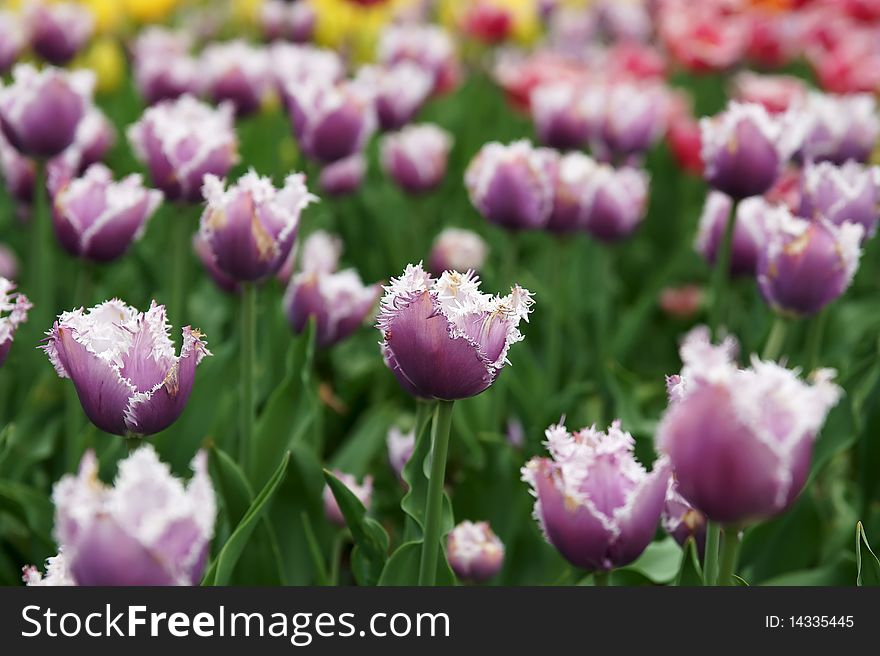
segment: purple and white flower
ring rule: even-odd
[[[737,206],[737,212],[730,257],[730,276],[752,276],[756,273],[759,256],[765,240],[764,223],[766,214],[773,211],[773,207],[762,197],[750,197],[741,201]],[[698,232],[695,241],[695,248],[709,264],[713,264],[726,230],[727,223],[731,218],[732,199],[721,192],[711,190],[707,195],[699,223]]]
[[[440,185],[446,172],[449,155],[453,142],[451,134],[436,125],[430,124],[409,125],[398,132],[387,134],[381,139],[381,162],[385,173],[405,191],[414,194],[427,192]]]
[[[320,169],[319,184],[322,191],[329,196],[344,196],[355,192],[361,187],[367,172],[367,159],[361,151],[350,156],[325,165]]]
[[[233,103],[239,116],[252,114],[261,107],[274,84],[268,53],[262,48],[255,47],[242,40],[234,40],[227,42],[213,43],[206,46],[201,55],[200,62],[206,91],[214,103],[229,101]]]
[[[94,30],[94,20],[89,9],[77,3],[71,2],[47,3],[41,0],[27,4],[23,15],[30,34],[30,43],[35,53],[50,64],[61,66],[71,61],[91,37]]]
[[[373,477],[368,475],[363,478],[363,483],[358,483],[356,476],[333,469],[333,475],[348,488],[368,511],[371,506],[373,488]],[[322,496],[326,518],[334,525],[341,528],[346,527],[345,519],[329,485],[325,485]]]
[[[679,545],[684,546],[689,537],[694,539],[698,555],[701,559],[705,551],[706,531],[706,517],[689,503],[681,496],[674,478],[670,478],[661,521],[663,528]]]
[[[863,165],[850,159],[842,165],[838,166],[826,161],[817,164],[809,163],[805,166],[802,176],[800,215],[809,218],[823,217],[835,224],[840,225],[847,221],[860,224],[864,229],[863,240],[875,234],[880,216],[880,167]]]
[[[868,162],[880,136],[880,120],[876,100],[871,94],[853,94],[840,96],[815,92],[808,95],[807,100],[794,110],[795,115],[805,126],[804,140],[799,155],[805,161],[829,161],[836,164],[842,164],[851,159],[861,162]]]
[[[398,479],[402,480],[403,469],[409,461],[412,456],[415,446],[415,428],[405,433],[396,426],[390,428],[387,437],[387,449],[389,462],[393,471]]]
[[[586,231],[596,239],[603,242],[613,242],[622,240],[632,234],[644,219],[648,208],[650,177],[645,170],[629,167],[615,168],[607,164],[600,164],[589,175],[589,182],[584,191],[584,204],[587,209],[585,224]]]
[[[450,566],[459,580],[476,583],[482,583],[494,577],[502,569],[505,551],[503,543],[492,530],[488,522],[474,522],[467,520],[454,527],[447,537],[446,554]]]
[[[559,81],[540,85],[533,90],[530,97],[530,107],[538,141],[546,146],[565,150],[585,147],[589,142],[592,125],[591,116],[587,106],[582,88],[572,81]]]
[[[0,276],[0,367],[5,362],[12,345],[15,334],[19,326],[26,321],[28,312],[33,307],[25,295],[18,293],[14,293],[16,286],[12,281]]]
[[[410,122],[428,98],[433,88],[433,76],[417,65],[407,60],[387,67],[367,66],[361,68],[356,79],[373,93],[379,126],[383,130],[397,130]]]
[[[473,271],[477,272],[481,270],[488,254],[488,247],[485,241],[476,233],[468,230],[457,228],[446,228],[435,238],[429,258],[429,269],[432,274],[438,277],[448,270],[459,271]]]

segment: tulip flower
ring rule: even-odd
[[[216,266],[228,276],[238,281],[247,282],[262,280],[274,274],[286,260],[294,244],[302,211],[318,198],[308,192],[303,174],[288,175],[282,189],[276,189],[269,178],[257,175],[252,169],[227,190],[223,181],[213,175],[205,175],[203,193],[207,204],[201,219],[200,233],[213,254]]]
[[[395,426],[389,430],[387,437],[387,447],[389,463],[397,478],[402,480],[403,469],[409,461],[413,453],[415,445],[415,429],[405,433]]]
[[[29,205],[33,201],[36,176],[36,166],[34,161],[24,156],[10,144],[0,131],[0,172],[5,183],[6,190],[11,197],[20,203]]]
[[[14,292],[16,286],[12,281],[4,277],[0,277],[0,366],[2,366],[8,355],[16,332],[19,326],[26,321],[28,312],[33,307],[25,295]]]
[[[175,355],[173,343],[169,337],[170,327],[166,319],[164,306],[153,303],[145,314],[114,298],[87,310],[79,309],[61,314],[50,331],[43,349],[61,378],[71,378],[86,416],[100,429],[113,434],[143,436],[156,433],[170,426],[184,410],[192,388],[196,367],[209,352],[200,332],[187,326],[182,331],[182,347],[179,355]]]
[[[736,216],[730,254],[729,271],[731,276],[752,276],[756,273],[759,254],[764,242],[764,219],[766,214],[772,211],[772,206],[760,196],[743,200],[737,205]],[[699,223],[698,233],[695,242],[695,248],[709,264],[714,266],[729,218],[733,202],[731,198],[720,192],[710,191],[707,196]]]
[[[405,390],[417,397],[450,401],[471,397],[487,389],[495,380],[507,361],[507,353],[511,345],[524,339],[518,327],[521,320],[527,320],[533,303],[532,294],[519,286],[513,287],[510,294],[504,297],[485,294],[479,290],[480,280],[473,272],[463,273],[448,270],[438,278],[433,278],[418,265],[407,265],[402,276],[394,279],[386,286],[377,327],[383,332],[382,349],[385,361]]]
[[[136,450],[118,464],[118,473],[113,486],[106,486],[98,478],[98,461],[92,450],[84,454],[77,475],[67,474],[55,485],[52,496],[55,507],[55,536],[60,548],[59,555],[49,560],[45,578],[33,567],[24,568],[24,579],[28,585],[131,586],[198,585],[206,565],[216,517],[215,493],[207,470],[207,454],[201,450],[192,461],[193,476],[186,484],[172,474],[168,465],[162,463],[150,444]]]
[[[227,42],[210,44],[202,51],[200,63],[204,78],[204,87],[208,95],[214,103],[229,101],[233,103],[239,116],[251,114],[257,111],[262,105],[273,84],[269,58],[265,50],[250,45],[241,39]]]
[[[670,469],[664,460],[658,460],[650,473],[636,461],[633,453],[635,442],[631,435],[621,429],[620,422],[616,419],[605,433],[593,427],[570,433],[563,424],[549,426],[545,433],[551,458],[535,457],[522,468],[522,476],[536,498],[534,514],[549,542],[573,565],[593,572],[602,573],[631,563],[643,552],[653,538],[662,512]]]
[[[355,192],[361,187],[367,172],[368,164],[366,158],[362,152],[357,152],[352,155],[323,166],[320,173],[319,182],[321,189],[325,194],[333,197],[338,196],[344,196]]]
[[[704,176],[711,186],[737,200],[748,197],[762,194],[772,187],[790,157],[800,144],[797,130],[784,119],[771,117],[762,105],[731,102],[722,114],[700,120],[702,157],[705,168]]]
[[[386,131],[399,129],[411,121],[430,95],[433,87],[433,77],[421,67],[409,61],[403,61],[388,67],[366,66],[359,70],[356,80],[374,94],[376,112],[380,129]]]
[[[582,148],[588,144],[591,130],[591,118],[584,100],[584,94],[577,84],[571,81],[557,81],[535,87],[531,93],[530,106],[536,134],[539,142],[547,146],[564,150]]]
[[[23,154],[34,158],[48,158],[57,155],[73,143],[79,124],[88,109],[95,80],[93,72],[84,70],[69,72],[50,67],[38,71],[28,63],[14,66],[11,85],[0,88],[0,127],[11,145]]]
[[[199,63],[189,53],[192,44],[189,35],[183,32],[175,32],[156,26],[151,26],[142,31],[138,36],[132,48],[134,75],[136,85],[147,104],[152,105],[164,100],[175,99],[186,94],[200,94],[203,84]]]
[[[719,346],[712,345],[706,327],[698,327],[691,331],[682,343],[680,353],[684,365],[680,375],[669,378],[670,404],[657,428],[656,441],[659,449],[668,455],[675,471],[678,490],[682,497],[711,521],[738,525],[774,516],[789,507],[801,490],[809,473],[812,448],[828,412],[840,397],[841,390],[832,383],[833,372],[827,370],[815,371],[811,385],[800,380],[796,372],[753,356],[749,368],[739,368],[734,361],[737,344],[729,337]]]
[[[348,337],[362,324],[375,305],[381,292],[380,284],[365,286],[354,269],[336,271],[342,243],[319,230],[307,239],[303,248],[301,272],[292,277],[284,299],[284,306],[291,328],[299,335],[307,328],[310,318],[315,321],[317,345],[321,347],[328,347]]]
[[[36,54],[51,64],[60,66],[68,63],[83,47],[92,35],[94,28],[94,22],[91,12],[80,4],[65,2],[49,4],[39,0],[26,5],[25,18],[30,33],[31,45]]]
[[[778,207],[766,216],[766,240],[758,262],[758,282],[762,295],[769,305],[782,314],[796,316],[813,315],[843,294],[849,286],[856,272],[861,254],[860,243],[865,232],[862,225],[846,221],[838,226],[822,216],[809,220],[794,216],[786,207]]]
[[[662,526],[667,533],[676,540],[679,545],[684,546],[688,538],[694,538],[698,556],[702,558],[705,551],[706,533],[706,518],[703,514],[692,507],[680,494],[676,483],[672,477],[669,481],[665,503],[661,519]]]
[[[381,162],[385,173],[405,191],[412,194],[426,193],[440,185],[446,172],[449,154],[453,143],[451,134],[433,124],[409,125],[398,132],[385,135],[381,142]]]
[[[689,71],[699,73],[725,71],[743,59],[749,43],[750,34],[748,23],[744,16],[731,15],[724,12],[724,2],[707,1],[693,4],[687,0],[665,0],[661,6],[658,21],[659,38],[675,62]]]
[[[645,153],[665,134],[669,103],[666,91],[657,84],[614,83],[596,88],[587,93],[585,102],[593,124],[591,140],[593,154],[604,161],[621,161],[626,162]]]
[[[12,67],[20,55],[25,45],[25,39],[24,30],[17,15],[7,11],[0,11],[0,75],[7,73]]]
[[[863,239],[874,235],[880,218],[880,167],[874,166],[869,167],[851,160],[839,167],[827,162],[816,164],[808,164],[803,171],[803,183],[801,187],[801,197],[800,214],[805,217],[823,216],[834,224],[841,225],[847,221],[860,224],[864,229]]]
[[[310,41],[314,34],[316,18],[315,10],[308,1],[288,2],[281,0],[267,0],[262,6],[260,13],[260,24],[264,38],[269,41],[282,40],[303,43]]]
[[[115,128],[103,112],[94,106],[89,106],[77,129],[73,143],[60,154],[49,161],[47,165],[47,182],[50,192],[53,197],[59,188],[94,164],[102,160],[113,145],[116,138]]]
[[[484,240],[477,234],[471,231],[457,228],[446,228],[435,238],[429,258],[429,270],[434,276],[438,277],[448,270],[459,271],[480,271],[484,265],[488,252],[488,247]]]
[[[770,114],[780,114],[805,101],[807,93],[807,86],[801,79],[787,75],[763,75],[748,71],[744,71],[733,77],[731,85],[731,97],[742,103],[756,103],[762,105]]]
[[[234,294],[240,292],[240,283],[222,271],[217,265],[212,251],[209,245],[205,240],[201,233],[197,232],[193,235],[192,242],[193,251],[212,280],[220,290],[230,294]]]
[[[647,209],[650,177],[644,170],[628,167],[616,169],[606,164],[598,166],[590,176],[589,185],[584,192],[588,209],[585,226],[590,235],[603,242],[613,242],[621,240],[633,233],[643,220]]]
[[[142,236],[148,220],[162,201],[162,192],[143,188],[141,175],[133,174],[117,183],[113,182],[111,170],[101,164],[94,164],[79,178],[62,187],[56,194],[54,200],[54,223],[56,234],[63,248],[72,255],[99,262],[107,262],[116,259],[125,253],[133,242]]]
[[[807,101],[797,114],[798,119],[806,124],[806,131],[800,153],[801,158],[806,161],[819,161],[826,160],[836,164],[842,164],[851,159],[861,162],[868,161],[880,136],[880,120],[878,116],[876,100],[870,94],[855,94],[844,96],[836,96],[817,93],[809,94]]]
[[[449,33],[439,26],[426,24],[392,24],[385,28],[380,37],[377,58],[380,63],[387,66],[403,61],[413,62],[432,75],[433,81],[432,93],[441,93],[451,90],[457,83],[460,72],[453,41]]]
[[[521,140],[506,146],[497,142],[486,143],[471,161],[465,173],[465,182],[471,202],[487,221],[512,229],[533,229],[543,227],[549,219],[553,205],[552,151],[545,149],[535,149],[529,141]]]
[[[333,475],[349,489],[368,511],[372,502],[373,484],[373,476],[365,476],[362,483],[358,483],[357,478],[353,475],[342,472],[338,470],[333,470]],[[345,519],[329,485],[325,485],[322,496],[324,507],[325,516],[331,523],[340,528],[344,528],[346,524]]]
[[[186,94],[177,100],[167,100],[147,109],[139,121],[128,128],[128,137],[136,154],[146,165],[150,172],[153,184],[161,190],[169,201],[200,202],[203,180],[206,175],[225,176],[238,159],[237,140],[233,127],[233,106],[225,102],[215,109]]]
[[[505,552],[503,543],[492,530],[488,522],[463,521],[453,528],[447,539],[447,558],[450,566],[455,574],[460,580],[475,583],[482,583],[494,577],[502,568]]]
[[[339,54],[332,50],[320,48],[309,45],[297,45],[284,42],[279,42],[272,45],[270,49],[270,60],[279,92],[283,95],[285,87],[289,85],[297,85],[314,77],[320,81],[335,82],[341,81],[345,73],[345,66]]]
[[[554,192],[553,208],[549,219],[545,226],[548,231],[561,234],[570,233],[586,228],[591,205],[588,199],[598,190],[593,187],[593,178],[600,166],[591,158],[579,152],[572,152],[554,158],[553,170]]]
[[[300,147],[307,156],[323,163],[332,163],[361,151],[376,128],[377,121],[371,93],[362,83],[347,81],[335,83],[312,76],[298,83],[288,83],[284,90],[294,134]]]

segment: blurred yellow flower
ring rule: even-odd
[[[82,68],[89,68],[95,72],[97,79],[97,92],[110,92],[118,89],[125,77],[126,73],[125,55],[119,42],[113,36],[103,36],[93,41],[86,51],[79,56],[75,63],[75,67]]]
[[[125,9],[130,17],[136,21],[141,22],[158,22],[163,20],[169,16],[178,6],[180,0],[124,0]]]
[[[80,3],[90,10],[95,20],[95,28],[97,33],[102,34],[115,31],[121,24],[125,14],[123,4],[118,0],[80,0]]]
[[[357,60],[367,60],[373,57],[378,36],[384,26],[399,12],[414,6],[420,0],[389,0],[370,5],[362,5],[352,0],[308,0],[314,8],[316,16],[315,39],[319,44],[342,49],[348,49]]]

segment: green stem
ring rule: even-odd
[[[331,553],[329,580],[329,585],[335,586],[339,586],[339,577],[342,553],[346,540],[347,531],[340,531],[334,538]]]
[[[705,586],[714,585],[717,578],[719,563],[719,545],[721,534],[721,526],[715,522],[707,522],[707,533],[705,547],[705,557],[703,571],[703,583]]]
[[[598,571],[593,573],[593,581],[595,587],[610,587],[610,579],[611,571]]]
[[[731,213],[727,220],[722,241],[716,255],[716,259],[711,281],[711,305],[709,315],[709,326],[714,336],[718,337],[718,332],[727,302],[727,296],[730,273],[730,267],[733,238],[737,215],[738,201],[734,200],[731,207]]]
[[[170,218],[172,224],[171,235],[172,243],[170,247],[173,254],[171,272],[169,318],[174,325],[182,326],[186,324],[185,318],[186,310],[186,296],[189,260],[191,252],[191,243],[192,233],[190,223],[189,206],[181,206],[181,210],[178,215]]]
[[[821,354],[825,329],[827,323],[828,311],[824,310],[811,319],[807,334],[806,353],[806,366],[808,372],[817,369],[821,361]]]
[[[608,335],[609,315],[611,304],[611,289],[612,277],[607,249],[607,245],[596,242],[593,244],[592,263],[592,282],[594,291],[593,302],[593,324],[595,340],[594,348],[597,360],[598,372],[599,399],[601,404],[601,415],[598,419],[599,425],[603,425],[611,413],[613,417],[613,397],[611,393],[612,382],[609,368],[611,355],[608,346]]]
[[[142,443],[143,438],[136,436],[132,434],[128,434],[125,438],[125,443],[129,454],[133,453]]]
[[[719,570],[716,584],[720,586],[734,586],[734,576],[737,564],[741,542],[741,532],[738,526],[728,526],[723,529],[721,533],[721,540]]]
[[[55,251],[53,240],[51,214],[48,193],[46,186],[46,166],[44,161],[35,159],[34,204],[34,223],[36,234],[33,243],[33,276],[36,282],[37,298],[33,298],[36,316],[32,320],[38,325],[47,327],[55,314],[54,289],[54,273]]]
[[[435,586],[438,557],[440,547],[443,492],[446,464],[450,435],[453,401],[439,401],[435,409],[432,428],[432,458],[425,517],[425,524],[420,565],[419,586]]]
[[[255,419],[255,395],[254,391],[255,381],[254,371],[255,361],[256,340],[255,335],[256,325],[257,290],[254,283],[243,283],[241,297],[240,352],[241,356],[240,363],[240,435],[239,450],[242,467],[247,471],[253,445],[253,434]]]
[[[775,318],[762,353],[762,360],[773,361],[778,359],[784,348],[787,329],[787,321],[782,317],[778,315]]]

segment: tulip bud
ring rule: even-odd
[[[819,161],[826,160],[836,164],[842,164],[851,159],[861,162],[868,162],[880,135],[880,117],[878,117],[876,100],[869,94],[854,94],[843,96],[837,96],[812,92],[798,115],[799,121],[806,123],[805,136],[800,154],[805,161]]]
[[[730,257],[730,276],[752,276],[756,273],[759,254],[764,242],[764,223],[766,214],[774,210],[762,197],[746,198],[738,204]],[[728,222],[731,218],[732,201],[729,196],[717,191],[710,191],[707,196],[699,223],[698,232],[695,242],[695,248],[709,264],[714,265],[718,250],[724,236]]]
[[[502,569],[504,558],[504,545],[491,528],[488,522],[480,522],[464,521],[455,526],[447,538],[447,558],[450,566],[459,580],[475,583],[482,583],[494,577]]]
[[[731,102],[723,113],[700,121],[703,163],[705,167],[704,175],[711,186],[737,199],[763,194],[773,186],[791,155],[799,145],[796,130],[784,122],[782,118],[771,117],[762,105]]]
[[[0,277],[0,367],[5,361],[11,348],[16,331],[21,323],[26,322],[28,311],[33,307],[25,295],[18,293],[14,293],[16,286],[12,281],[4,277]]]
[[[39,71],[29,64],[18,64],[13,70],[13,81],[11,85],[0,88],[0,125],[5,136],[13,146],[23,154],[33,157],[47,158],[59,154],[73,142],[79,124],[87,110],[96,78],[91,71],[81,70],[69,73],[49,66]]]
[[[187,326],[182,331],[182,348],[179,356],[175,354],[164,307],[153,302],[148,312],[142,313],[114,298],[87,310],[79,309],[61,314],[49,332],[43,348],[61,378],[71,378],[85,414],[101,430],[118,435],[150,435],[165,429],[178,418],[184,409],[192,388],[196,366],[209,352],[200,332]]]
[[[670,478],[661,522],[665,531],[676,540],[679,545],[684,546],[688,538],[694,538],[698,556],[702,558],[705,551],[706,531],[706,517],[700,512],[691,506],[678,491],[678,487],[674,479]]]
[[[269,59],[265,49],[253,47],[241,39],[227,42],[210,44],[202,51],[200,63],[205,80],[205,88],[213,103],[219,103],[227,100],[233,103],[239,116],[251,114],[260,109],[273,84]]]
[[[74,180],[60,189],[54,198],[53,215],[56,234],[63,248],[72,255],[99,262],[112,261],[125,253],[133,241],[140,239],[146,227],[147,222],[162,201],[162,192],[143,188],[141,175],[133,174],[117,183],[113,182],[111,170],[101,164],[93,164],[82,177]]]
[[[349,81],[335,83],[312,77],[295,84],[289,82],[284,89],[294,134],[300,147],[307,156],[323,163],[331,163],[362,151],[367,141],[376,128],[377,122],[372,96],[362,84]]]
[[[320,173],[319,184],[324,193],[332,197],[344,196],[356,192],[362,185],[367,172],[367,159],[361,151],[352,155],[323,166]]]
[[[680,495],[712,521],[728,524],[740,524],[773,516],[789,507],[801,490],[809,473],[812,447],[828,412],[838,401],[841,391],[832,381],[833,373],[830,369],[814,372],[812,385],[801,381],[796,372],[753,356],[749,368],[738,368],[734,362],[737,345],[731,337],[718,347],[710,344],[708,328],[698,327],[687,335],[680,350],[684,366],[680,375],[669,379],[670,403],[659,425],[656,438],[659,449],[668,455],[675,472]]]
[[[354,268],[336,272],[336,264],[341,248],[340,242],[320,231],[307,238],[303,251],[301,272],[293,276],[284,298],[284,306],[291,327],[299,335],[307,328],[310,319],[315,320],[316,340],[319,347],[325,348],[335,344],[352,334],[363,322],[375,305],[381,291],[380,284],[365,286]]]
[[[800,211],[801,216],[812,218],[823,216],[834,224],[841,225],[847,221],[860,224],[864,229],[863,240],[875,234],[880,213],[880,167],[874,166],[868,167],[851,160],[839,167],[827,162],[816,164],[808,163],[803,172]]]
[[[362,484],[358,484],[356,476],[333,469],[333,475],[349,489],[368,511],[371,505],[373,489],[373,476],[365,476]],[[340,528],[344,528],[346,524],[344,517],[329,485],[325,485],[322,495],[325,515],[330,522]]]
[[[233,127],[233,106],[225,102],[215,109],[186,94],[177,100],[167,100],[147,109],[138,122],[128,128],[128,137],[135,152],[148,168],[154,185],[160,189],[170,201],[199,202],[201,198],[203,180],[206,175],[225,176],[238,159],[237,140]]]
[[[410,459],[413,453],[415,445],[415,430],[413,429],[406,433],[402,432],[398,427],[394,426],[389,430],[387,438],[387,447],[389,463],[397,478],[402,480],[402,473],[404,468]]]
[[[19,267],[19,261],[13,250],[4,244],[0,243],[0,278],[5,278],[11,281],[15,281],[18,275]]]
[[[508,145],[493,142],[485,144],[471,161],[465,173],[465,182],[471,202],[487,221],[512,229],[533,229],[543,227],[549,219],[553,206],[552,151],[545,149],[535,149],[529,141],[521,140]]]
[[[864,234],[863,225],[846,222],[838,226],[821,216],[811,221],[793,216],[786,207],[778,207],[767,215],[765,244],[758,263],[758,282],[763,298],[778,312],[794,316],[813,315],[842,295],[850,284],[858,267],[861,254],[860,243]]]
[[[524,339],[518,328],[520,320],[527,320],[533,303],[531,293],[518,286],[513,287],[510,294],[504,297],[488,295],[479,291],[480,280],[473,272],[463,273],[448,271],[435,280],[420,265],[408,265],[403,275],[386,286],[377,326],[383,334],[382,349],[385,362],[407,392],[421,398],[451,400],[467,398],[481,393],[494,382],[507,360],[507,354],[511,345]]]
[[[429,269],[432,274],[438,277],[448,270],[459,271],[481,271],[488,253],[488,247],[484,240],[477,234],[471,231],[457,228],[446,228],[438,235],[434,241],[429,259]]]
[[[55,485],[52,496],[55,507],[55,536],[60,548],[59,556],[49,559],[45,578],[34,567],[24,568],[24,579],[28,585],[131,586],[198,585],[204,572],[216,520],[216,502],[213,487],[207,469],[207,454],[201,450],[190,464],[194,474],[187,484],[172,474],[168,465],[162,463],[150,445],[144,445],[119,463],[114,486],[106,486],[98,478],[98,461],[93,451],[87,451],[76,475],[66,475]]]
[[[59,66],[66,64],[81,50],[93,33],[94,25],[92,14],[87,8],[75,3],[67,2],[49,4],[39,1],[28,4],[25,13],[25,20],[30,31],[31,45],[36,54],[51,64]]]
[[[387,66],[403,61],[413,62],[432,75],[433,81],[432,92],[436,94],[451,90],[457,83],[460,74],[453,40],[448,32],[438,25],[428,24],[390,24],[381,34],[378,46],[378,62]]]
[[[539,142],[547,146],[564,150],[582,148],[589,142],[591,122],[582,91],[575,82],[562,80],[537,86],[531,93],[530,106],[537,136]]]
[[[661,458],[649,474],[634,458],[634,438],[620,428],[620,420],[615,420],[606,433],[591,427],[570,434],[562,424],[550,426],[545,433],[551,458],[535,457],[522,468],[522,476],[536,498],[534,514],[549,542],[573,565],[591,571],[605,571],[631,563],[644,551],[654,537],[663,507],[669,474],[668,464]]]
[[[585,226],[587,231],[596,239],[605,242],[613,242],[621,240],[632,234],[644,219],[648,204],[650,179],[648,173],[642,170],[629,167],[616,169],[606,164],[601,164],[590,175],[590,184],[584,192],[588,209]]]
[[[572,152],[557,157],[554,152],[552,171],[553,171],[554,193],[553,208],[549,219],[545,227],[549,231],[562,234],[574,232],[585,228],[589,217],[590,207],[588,189],[592,189],[593,177],[600,167],[593,159],[579,152]]]
[[[286,260],[294,244],[302,210],[318,199],[306,189],[304,174],[288,175],[282,189],[275,189],[270,178],[259,176],[252,169],[227,190],[221,180],[212,174],[204,177],[203,194],[207,202],[200,224],[200,232],[214,256],[215,263],[225,274],[238,281],[257,281],[273,275]]]
[[[411,62],[403,61],[385,68],[367,65],[359,70],[356,80],[374,94],[376,110],[379,126],[383,131],[399,129],[411,121],[427,99],[433,89],[433,77],[421,67]]]
[[[693,284],[676,287],[666,287],[661,291],[659,302],[661,310],[668,316],[680,319],[691,319],[699,312],[704,300],[703,288]]]
[[[0,75],[4,75],[9,71],[20,55],[25,45],[24,30],[18,17],[13,13],[6,11],[0,11]]]
[[[425,193],[439,186],[446,172],[449,154],[453,143],[451,134],[433,124],[409,125],[398,132],[385,135],[381,142],[381,162],[385,173],[405,191],[411,194]]]

